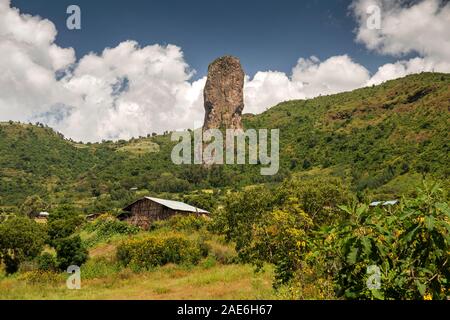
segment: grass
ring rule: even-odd
[[[122,152],[126,152],[130,154],[136,155],[140,155],[153,152],[159,152],[159,145],[147,139],[141,139],[143,140],[138,140],[134,142],[129,143],[117,149],[117,151]]]
[[[14,299],[37,300],[44,299],[57,300],[74,299],[101,300],[116,299],[120,300],[133,299],[192,299],[196,300],[209,299],[275,299],[276,295],[272,287],[273,271],[271,266],[266,266],[262,272],[255,273],[253,266],[233,263],[236,253],[232,246],[223,242],[219,236],[209,235],[207,242],[210,247],[210,254],[197,265],[180,265],[170,264],[145,271],[137,272],[119,265],[116,259],[116,246],[129,237],[137,238],[167,233],[169,227],[164,227],[148,232],[143,231],[131,236],[118,234],[96,242],[89,248],[89,259],[81,268],[82,289],[78,290],[68,290],[65,284],[68,274],[62,273],[54,273],[42,274],[37,271],[23,272],[8,276],[0,269],[0,300],[7,299]],[[84,241],[89,240],[94,234],[82,230],[80,235]],[[190,237],[195,238],[199,236],[199,232],[186,232]]]
[[[65,275],[58,276],[56,282],[50,282],[30,283],[18,275],[7,277],[0,275],[0,299],[18,299],[33,300],[48,299],[52,300],[77,299],[97,299],[106,300],[110,299],[125,300],[132,299],[136,300],[147,299],[192,299],[196,300],[207,299],[275,299],[275,294],[271,286],[272,272],[270,268],[263,272],[255,274],[253,268],[247,265],[217,265],[207,268],[201,264],[194,267],[167,265],[147,272],[135,273],[128,269],[118,271],[111,269],[111,264],[104,264],[105,269],[96,276],[91,278],[87,269],[86,275],[87,279],[83,279],[83,266],[82,270],[82,288],[78,290],[70,290],[65,287]],[[92,268],[88,263],[85,267],[86,269]]]

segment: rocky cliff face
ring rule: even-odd
[[[207,81],[204,90],[204,101],[205,113],[204,130],[216,128],[225,129],[242,129],[241,117],[244,106],[243,90],[244,82],[244,72],[238,58],[230,56],[225,56],[215,60],[209,65]]]

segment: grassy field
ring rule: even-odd
[[[142,271],[134,271],[118,264],[116,257],[116,248],[121,242],[130,237],[137,239],[151,234],[155,235],[167,233],[169,229],[164,228],[150,232],[142,231],[134,236],[120,235],[114,235],[106,237],[100,237],[94,232],[81,231],[80,235],[89,247],[89,259],[81,268],[81,290],[70,290],[66,288],[67,273],[55,273],[38,271],[32,266],[24,266],[20,272],[7,276],[4,271],[0,269],[0,299],[89,299],[192,299],[273,299],[277,297],[272,287],[273,272],[271,266],[267,266],[260,272],[256,273],[251,265],[223,263],[220,258],[236,254],[232,246],[221,242],[218,237],[211,235],[207,242],[211,249],[210,255],[203,259],[196,265],[181,265],[169,264]],[[190,236],[195,238],[199,234],[191,231]],[[47,248],[46,252],[52,252],[51,248]]]
[[[142,140],[137,140],[129,143],[117,149],[117,151],[121,152],[125,152],[132,155],[143,155],[143,154],[155,152],[159,152],[159,145],[155,143],[148,139],[140,139]]]
[[[53,299],[114,299],[118,300],[135,299],[250,299],[271,299],[275,298],[271,283],[271,270],[256,274],[250,266],[242,265],[221,265],[209,266],[205,264],[189,268],[180,266],[168,265],[145,272],[135,273],[128,269],[123,270],[86,279],[83,278],[83,267],[82,270],[82,281],[80,290],[70,290],[65,287],[66,274],[61,274],[44,279],[41,275],[38,281],[24,274],[6,277],[3,273],[0,277],[0,299],[24,299],[28,300]]]

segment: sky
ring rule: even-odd
[[[196,78],[206,75],[208,63],[225,54],[232,54],[240,58],[247,73],[252,76],[258,71],[269,70],[290,71],[300,56],[308,57],[312,55],[323,58],[339,54],[348,54],[374,72],[382,64],[393,61],[392,58],[367,52],[363,45],[355,43],[353,31],[357,26],[356,21],[349,16],[348,8],[352,1],[345,0],[330,1],[320,0],[313,1],[235,0],[220,1],[202,0],[189,1],[183,0],[150,1],[128,0],[126,6],[120,1],[96,0],[97,1],[51,0],[13,0],[12,4],[24,12],[52,20],[59,32],[55,42],[62,47],[74,47],[79,58],[92,51],[101,53],[105,47],[115,47],[122,41],[135,40],[143,46],[157,43],[162,44],[173,44],[183,48],[185,58],[191,67],[197,71]],[[82,10],[82,29],[76,32],[66,29],[66,8],[71,4],[78,4]]]
[[[266,0],[190,1],[174,0],[152,1],[20,0],[0,0],[0,121],[13,120],[46,123],[74,140],[91,141],[126,139],[154,132],[191,128],[202,122],[204,114],[202,93],[208,64],[219,56],[229,54],[239,57],[246,73],[244,112],[260,113],[285,100],[310,98],[321,95],[347,91],[423,71],[450,72],[450,2],[442,0],[352,0],[270,1]],[[81,8],[81,30],[68,30],[66,8],[73,3]]]

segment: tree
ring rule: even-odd
[[[56,240],[55,243],[55,247],[57,255],[57,263],[58,267],[62,270],[66,270],[70,265],[74,265],[81,266],[88,258],[88,253],[87,249],[83,246],[81,238],[78,235]]]
[[[66,238],[70,236],[75,232],[77,227],[83,223],[83,219],[72,206],[68,205],[62,205],[55,210],[49,217],[48,222],[48,239],[50,244],[54,246],[54,242],[59,239]]]
[[[46,238],[45,228],[31,219],[23,217],[13,217],[0,224],[0,260],[2,260],[6,267],[6,272],[9,274],[15,273],[18,269],[21,262],[32,259],[39,255],[43,248]]]

